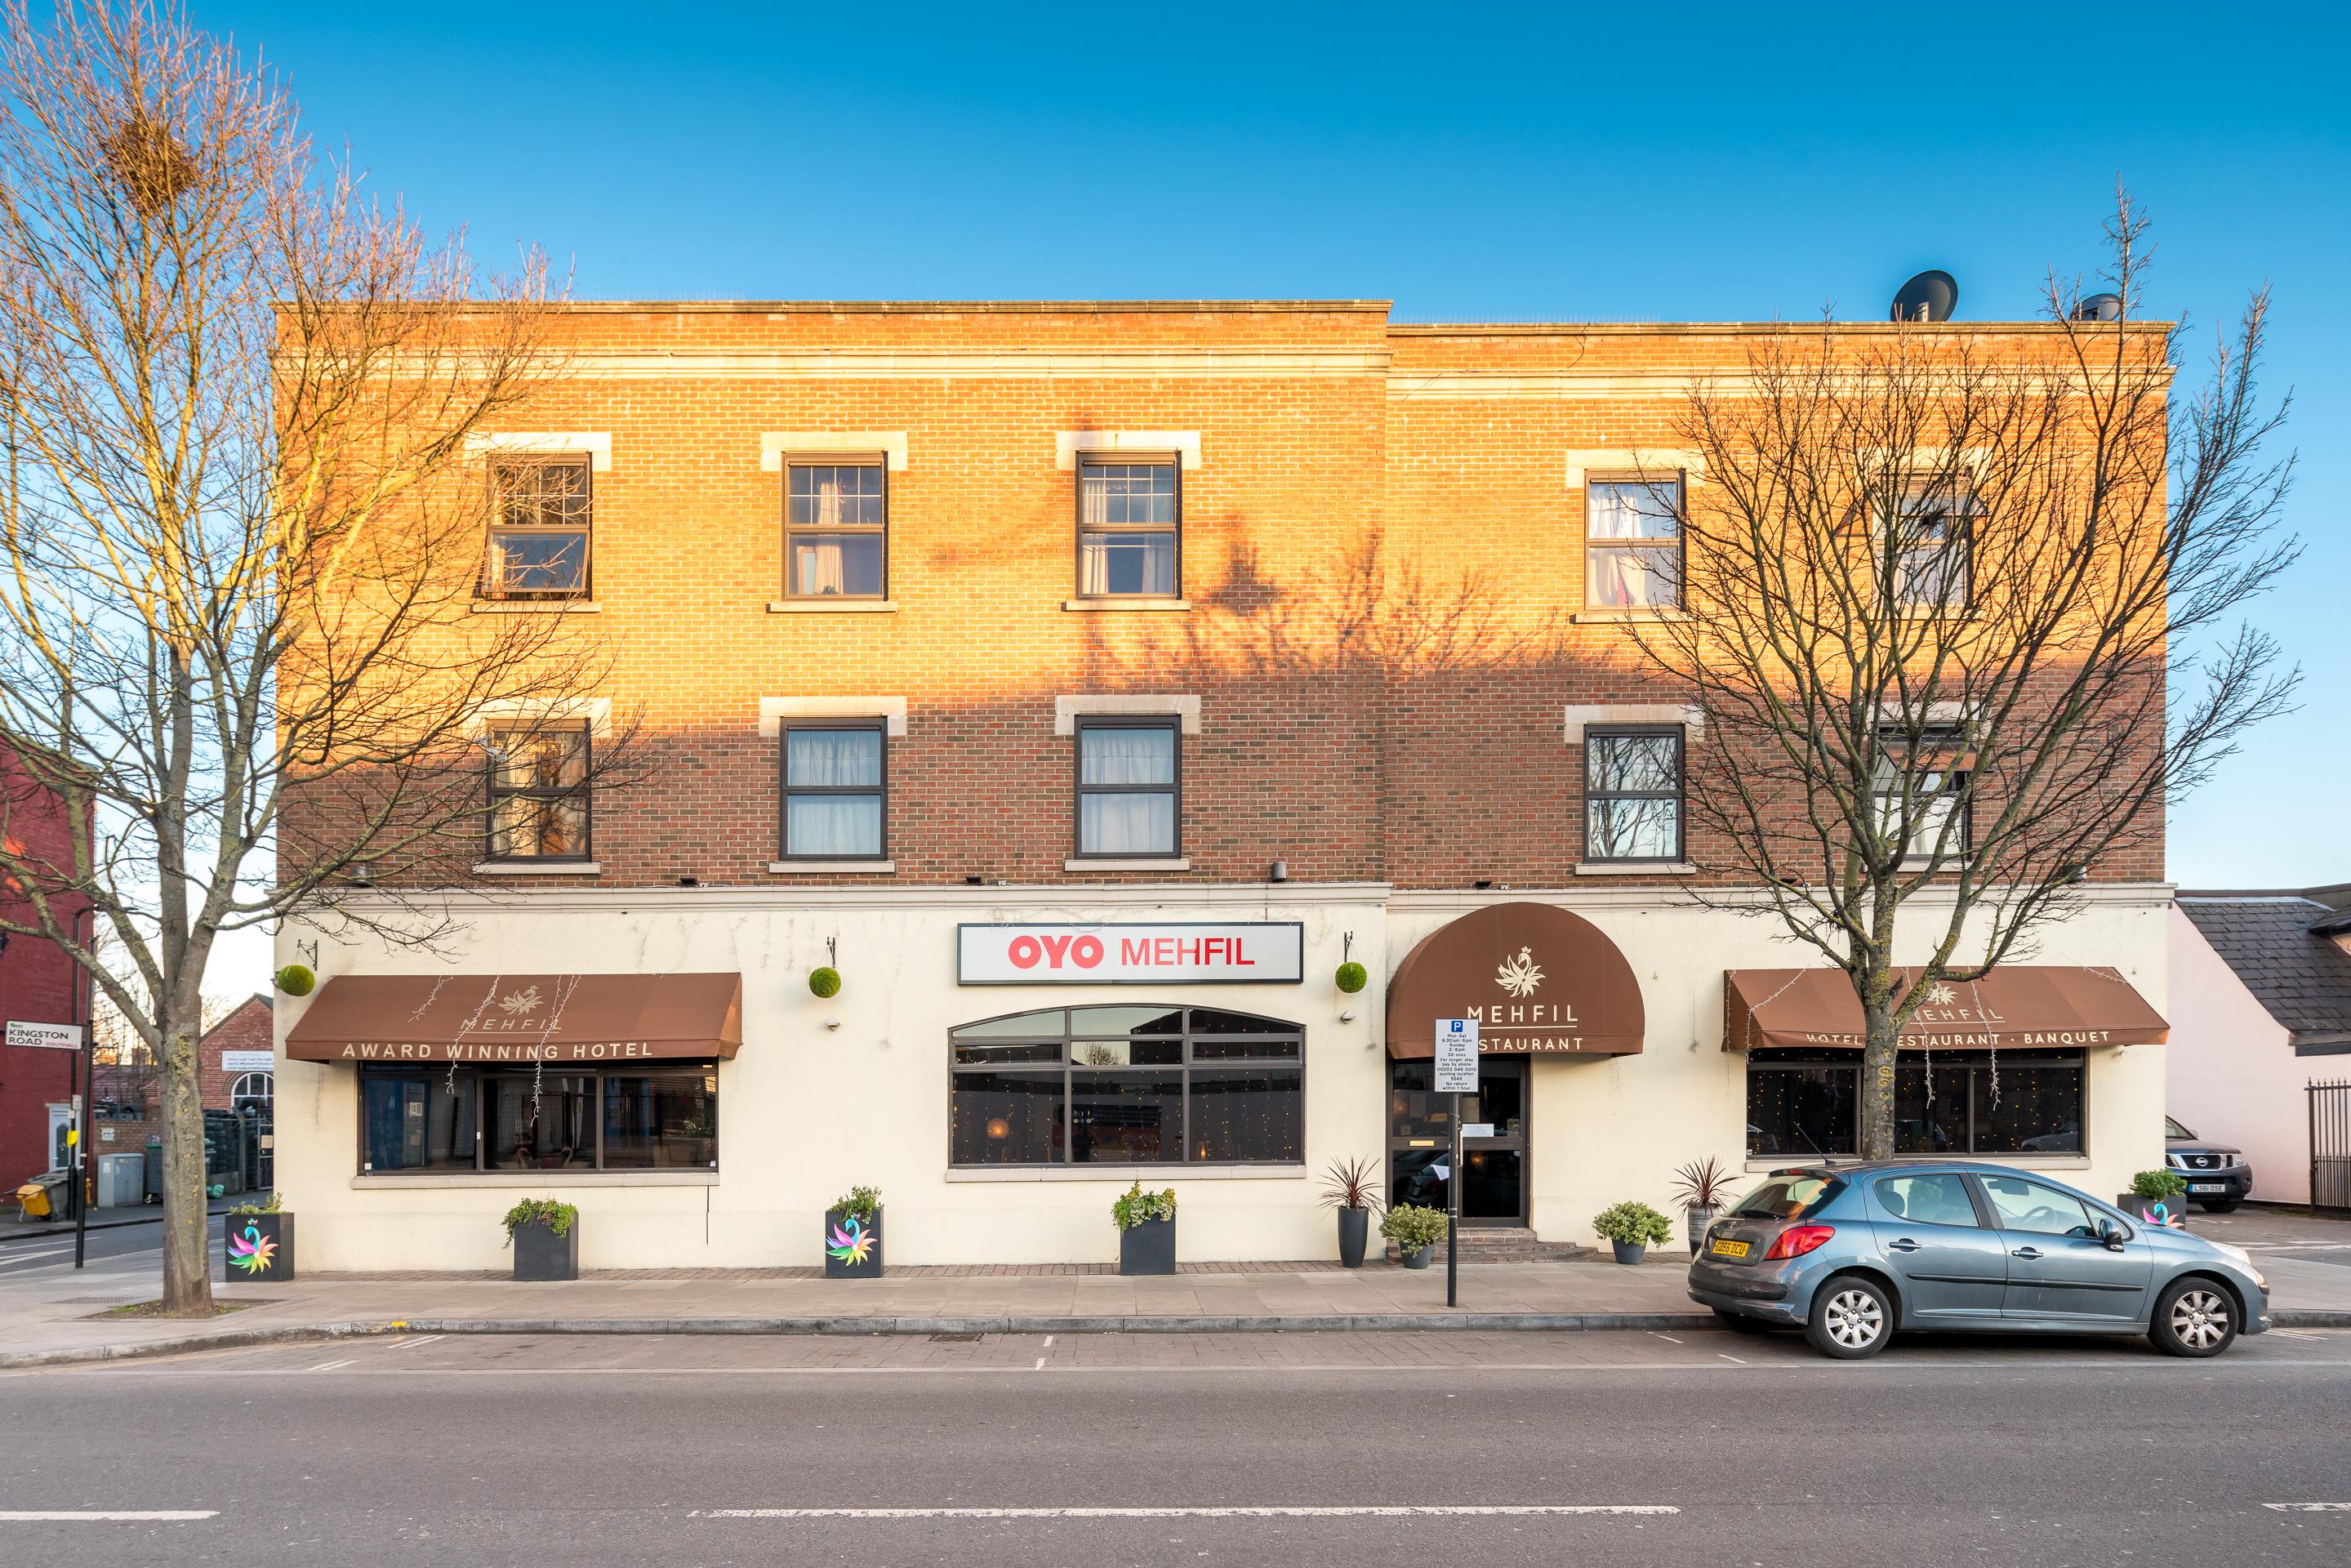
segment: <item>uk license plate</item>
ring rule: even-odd
[[[2189,1185],[2189,1192],[2193,1194],[2221,1193],[2226,1190],[2226,1184],[2219,1183],[2194,1183]]]
[[[1744,1258],[1750,1253],[1750,1242],[1724,1239],[1718,1239],[1710,1244],[1710,1252],[1714,1255],[1730,1258]]]

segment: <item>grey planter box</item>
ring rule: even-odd
[[[1172,1218],[1149,1219],[1120,1231],[1119,1273],[1123,1275],[1173,1275],[1176,1271],[1176,1220]]]
[[[514,1263],[512,1278],[518,1281],[576,1281],[579,1277],[579,1249],[581,1220],[575,1219],[565,1236],[558,1237],[550,1227],[543,1223],[527,1223],[517,1228],[513,1236]]]
[[[296,1278],[295,1215],[287,1210],[256,1216],[228,1216],[224,1224],[224,1280],[230,1282],[288,1282]]]
[[[827,1210],[824,1220],[824,1272],[828,1279],[857,1279],[878,1278],[883,1275],[883,1235],[882,1210],[878,1206],[872,1215],[861,1219],[845,1210]],[[863,1242],[862,1256],[859,1256],[859,1244]]]
[[[1369,1209],[1343,1207],[1337,1210],[1340,1259],[1344,1268],[1361,1268],[1364,1263],[1369,1230]]]
[[[1415,1270],[1426,1270],[1430,1267],[1433,1255],[1433,1244],[1425,1244],[1421,1246],[1399,1249],[1399,1260],[1404,1268]]]
[[[1646,1244],[1612,1241],[1614,1260],[1618,1264],[1635,1265],[1643,1262],[1646,1253]]]

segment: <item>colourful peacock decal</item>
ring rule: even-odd
[[[862,1265],[871,1258],[873,1239],[871,1229],[863,1225],[859,1218],[852,1217],[833,1227],[826,1249],[835,1260],[851,1265]]]
[[[2171,1208],[2161,1199],[2143,1201],[2139,1206],[2141,1223],[2158,1228],[2184,1228],[2184,1201],[2176,1211]]]
[[[266,1272],[271,1268],[277,1244],[273,1239],[263,1237],[255,1224],[249,1221],[241,1235],[230,1238],[227,1252],[229,1263],[253,1276]]]

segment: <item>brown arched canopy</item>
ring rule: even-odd
[[[1426,936],[1407,954],[1389,983],[1386,1048],[1394,1058],[1426,1058],[1433,1055],[1436,1019],[1467,1017],[1479,1021],[1481,1051],[1499,1053],[1609,1055],[1640,1052],[1646,1016],[1637,979],[1617,946],[1593,925],[1573,913],[1551,905],[1522,902],[1499,904],[1468,913]]]

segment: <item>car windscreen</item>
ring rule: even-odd
[[[2195,1135],[2175,1119],[2166,1116],[2166,1134],[2167,1138],[2184,1139],[2192,1139]]]
[[[1773,1176],[1744,1197],[1733,1208],[1733,1215],[1801,1221],[1820,1211],[1845,1189],[1845,1183],[1840,1178],[1806,1175]]]

